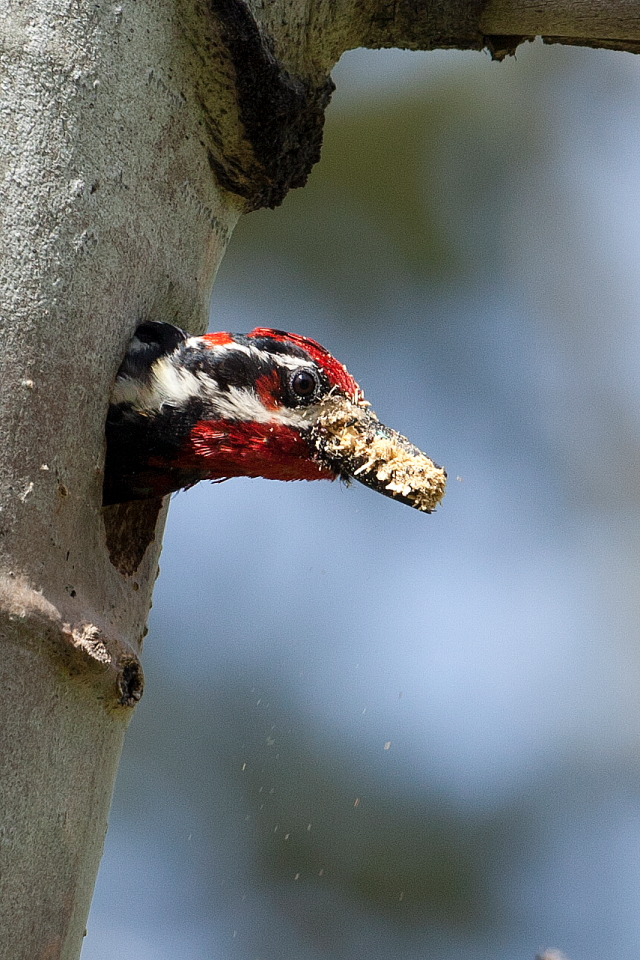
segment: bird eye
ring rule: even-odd
[[[309,399],[314,395],[319,385],[316,375],[310,369],[300,369],[292,375],[290,382],[291,389],[295,396],[301,399]]]

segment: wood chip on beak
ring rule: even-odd
[[[313,430],[313,441],[321,457],[343,478],[356,480],[383,494],[424,512],[432,512],[445,494],[446,472],[404,437],[381,423],[373,412],[363,403],[353,403],[342,397],[326,399]]]

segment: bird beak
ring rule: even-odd
[[[320,412],[312,431],[312,441],[321,459],[340,477],[347,480],[354,479],[375,490],[423,512],[431,512],[445,495],[446,472],[400,434],[382,424],[364,401],[353,402],[343,397],[329,397],[320,406]]]

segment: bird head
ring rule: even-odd
[[[402,436],[381,424],[366,402],[361,389],[342,364],[316,342],[302,336],[268,328],[257,328],[245,335],[216,332],[193,338],[171,324],[147,321],[138,328],[117,375],[108,416],[104,504],[161,496],[205,479],[219,481],[238,476],[259,477],[279,480],[352,479],[428,513],[444,495],[446,473]]]

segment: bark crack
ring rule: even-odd
[[[211,147],[208,152],[209,165],[222,188],[241,197],[245,202],[245,212],[279,205],[291,188],[304,186],[313,166],[320,158],[325,111],[334,89],[333,80],[327,75],[318,81],[291,73],[275,56],[271,39],[258,25],[247,4],[240,0],[208,0],[209,14],[229,62],[234,79],[233,87],[239,127],[234,133],[220,111],[221,97],[202,96],[201,105],[206,120]]]

